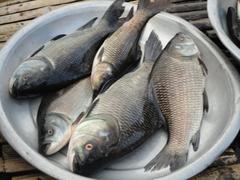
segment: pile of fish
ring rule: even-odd
[[[143,53],[138,44],[142,31],[149,19],[169,6],[169,0],[140,0],[136,14],[132,8],[127,16],[122,19],[124,0],[115,0],[98,23],[94,25],[97,18],[93,19],[73,33],[68,35],[63,34],[56,37],[44,45],[23,62],[13,73],[9,86],[9,92],[15,99],[23,99],[43,96],[37,118],[39,134],[39,151],[46,156],[51,155],[61,150],[64,146],[68,145],[68,160],[70,169],[74,172],[84,175],[89,175],[105,165],[111,160],[121,157],[137,148],[158,130],[168,131],[169,137],[165,148],[150,162],[145,167],[145,171],[153,171],[170,166],[171,171],[181,168],[187,162],[190,145],[193,145],[194,152],[198,150],[200,139],[200,130],[206,102],[204,93],[207,70],[199,58],[200,54],[198,48],[190,36],[180,32],[176,34],[164,49],[157,34],[152,31],[145,44]]]
[[[240,48],[240,0],[237,0],[236,5],[236,7],[230,7],[228,8],[227,17],[227,25],[229,33],[231,39],[235,44],[237,46]]]

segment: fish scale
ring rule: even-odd
[[[161,109],[169,124],[170,137],[171,139],[169,141],[177,145],[172,148],[176,148],[180,144],[184,143],[186,147],[189,142],[190,136],[194,134],[189,131],[190,134],[185,134],[187,132],[187,129],[192,129],[192,132],[196,132],[199,127],[195,124],[199,124],[199,117],[201,117],[203,112],[202,107],[203,102],[199,101],[202,97],[202,93],[199,93],[199,89],[204,86],[204,81],[200,75],[203,73],[198,63],[189,63],[189,64],[176,61],[174,58],[170,60],[166,58],[166,61],[162,60],[162,65],[158,72],[162,75],[157,77],[162,85],[154,85],[158,95],[160,94],[160,99]],[[182,124],[182,119],[186,119],[186,124]],[[180,128],[184,128],[183,131],[177,131],[175,130]],[[192,124],[190,123],[195,121],[198,123]],[[177,141],[180,139],[175,137],[181,137],[180,142]],[[187,75],[186,75],[182,72],[187,72]],[[192,118],[197,117],[195,120]],[[171,123],[174,121],[176,123]],[[172,107],[169,109],[168,107]],[[168,73],[173,72],[175,73]]]
[[[144,98],[143,94],[145,94],[145,87],[138,91],[139,96],[134,95],[137,93],[131,90],[138,86],[142,86],[147,79],[145,81],[142,76],[135,76],[137,77],[131,80],[128,75],[124,78],[119,80],[116,85],[115,85],[108,90],[107,95],[101,95],[99,102],[90,114],[109,114],[116,119],[118,119],[121,135],[119,139],[119,145],[122,149],[116,148],[119,150],[123,149],[128,146],[129,146],[129,142],[136,138],[136,131],[140,131],[138,133],[139,136],[145,136],[145,131],[140,129],[145,129],[145,130],[149,129],[151,133],[151,130],[156,128],[156,123],[153,122],[156,121],[156,117],[146,123],[141,117],[143,116],[138,112],[145,112],[145,116],[149,115],[154,116],[154,111],[156,115],[156,112],[152,109],[148,109],[151,111],[146,112],[144,111],[145,98]],[[123,106],[123,100],[128,100],[128,106]],[[121,97],[115,97],[117,93],[121,93]],[[130,82],[126,81],[127,78]],[[111,104],[108,103],[111,102]]]
[[[194,151],[198,150],[199,143],[201,122],[203,117],[203,95],[205,87],[205,78],[202,67],[199,62],[199,51],[193,40],[189,36],[179,32],[168,44],[166,48],[154,66],[152,74],[152,82],[154,87],[154,91],[158,101],[161,110],[167,122],[169,135],[167,144],[161,152],[150,162],[146,165],[145,170],[156,170],[170,165],[170,171],[175,170],[183,166],[187,159],[190,145],[192,142]]]

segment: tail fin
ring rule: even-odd
[[[138,10],[142,10],[147,11],[152,15],[154,15],[158,13],[166,8],[170,5],[170,0],[139,0],[138,9]]]
[[[113,25],[118,22],[119,19],[123,13],[125,9],[124,5],[123,7],[124,0],[115,0],[105,13],[102,19],[102,21],[106,21],[109,25]]]
[[[162,44],[157,35],[154,31],[152,31],[147,41],[146,42],[145,46],[144,59],[143,61],[145,62],[147,61],[151,61],[155,62],[160,55],[162,51]]]
[[[162,152],[161,152],[151,161],[144,167],[145,171],[151,171],[160,170],[161,168],[165,168],[169,166],[170,166],[170,168],[171,172],[176,170],[182,167],[187,161],[188,152],[179,153],[170,151],[169,150],[168,146],[164,148]]]

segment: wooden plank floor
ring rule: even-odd
[[[0,48],[3,47],[7,40],[17,31],[29,23],[34,19],[53,10],[69,4],[77,3],[78,0],[53,0],[49,1],[45,0],[6,0],[4,1],[0,1]],[[10,179],[17,180],[38,180],[53,179],[37,170],[20,157],[0,135],[0,180]],[[167,11],[185,19],[197,27],[211,38],[222,50],[231,61],[233,58],[227,50],[226,50],[217,37],[215,31],[213,30],[208,17],[206,8],[207,4],[207,0],[172,0],[173,4]],[[236,153],[240,151],[239,146],[238,137],[230,148],[223,153],[209,168],[192,179],[196,180],[215,179],[240,179],[240,165]],[[136,4],[136,1],[132,2]]]

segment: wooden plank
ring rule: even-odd
[[[1,156],[0,158],[0,173],[6,172],[5,171],[4,166],[4,162]]]
[[[51,11],[51,8],[49,7],[46,7],[42,8],[35,10],[23,12],[9,15],[3,16],[0,18],[0,24],[4,24],[14,22],[25,20],[31,19],[39,16]]]
[[[211,168],[199,174],[199,175],[192,178],[190,179],[193,180],[228,180],[226,179],[236,180],[240,179],[240,164],[236,164],[234,165],[226,166],[215,168]]]
[[[0,34],[2,35],[6,34],[10,34],[14,33],[20,29],[24,26],[28,24],[28,23],[32,21],[23,21],[21,22],[16,22],[8,24],[2,25],[0,27]]]
[[[173,3],[180,3],[193,2],[197,2],[206,1],[208,0],[169,0]]]
[[[54,180],[54,179],[48,176],[41,173],[37,174],[33,174],[20,176],[12,177],[12,180]]]
[[[174,13],[174,15],[176,15],[186,20],[198,20],[204,18],[208,18],[208,15],[207,10],[203,10],[199,11],[189,12],[178,13]]]
[[[2,49],[5,44],[6,43],[0,43],[0,51]]]
[[[24,171],[34,170],[35,168],[28,163],[24,160],[12,149],[10,145],[3,145],[2,148],[2,155],[4,167],[4,171],[8,173],[12,173]]]
[[[202,19],[193,21],[190,21],[190,23],[194,25],[199,29],[203,31],[204,30],[212,30],[213,29],[209,19],[207,18]]]
[[[32,0],[9,0],[5,2],[1,2],[0,5],[0,7],[8,6],[14,4],[25,2],[30,1]]]
[[[31,1],[23,3],[16,4],[9,6],[1,7],[0,10],[0,16],[5,15],[16,13],[17,13],[30,10],[36,9],[48,6],[63,4],[74,2],[78,1],[76,0],[53,0],[49,1],[43,0],[33,0],[35,1]]]
[[[167,12],[172,13],[183,12],[187,12],[201,10],[206,10],[207,8],[207,2],[198,2],[196,3],[190,3],[176,4],[172,4],[167,10]]]

